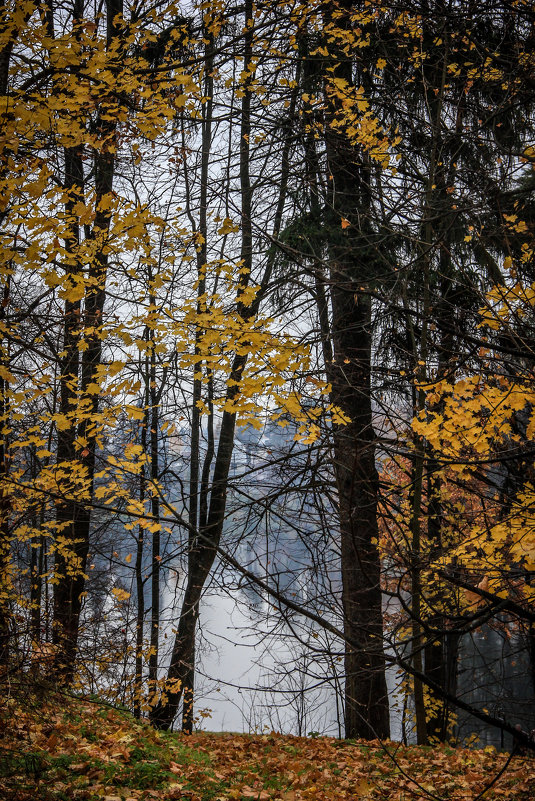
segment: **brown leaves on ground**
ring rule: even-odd
[[[507,758],[491,749],[472,750],[443,747],[404,747],[394,743],[339,741],[332,738],[307,739],[277,734],[251,735],[197,733],[191,736],[160,733],[122,713],[96,703],[56,696],[44,702],[9,700],[0,712],[0,798],[10,801],[63,801],[67,798],[82,801],[147,801],[154,798],[169,801],[339,801],[347,799],[369,801],[415,801],[427,799],[474,801],[484,792],[484,798],[529,801],[535,796],[535,759],[514,757],[502,776],[492,783]]]

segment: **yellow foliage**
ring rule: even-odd
[[[129,599],[130,597],[130,593],[121,588],[114,587],[111,592],[113,596],[118,600],[116,601],[124,601]]]
[[[466,487],[465,500],[458,505],[459,518],[471,521],[467,509],[471,486],[479,472],[500,463],[504,453],[521,453],[522,445],[530,442],[535,432],[535,394],[531,375],[519,369],[516,374],[496,374],[491,360],[491,369],[485,374],[466,375],[452,384],[447,381],[438,381],[431,388],[425,387],[429,405],[412,423],[412,430],[427,442],[430,452],[439,460],[445,461]],[[485,571],[477,586],[499,597],[509,597],[512,593],[529,600],[529,588],[522,582],[520,587],[513,579],[518,566],[529,572],[535,569],[535,487],[527,473],[524,480],[503,505],[498,492],[486,493],[485,510],[465,527],[465,535],[454,543],[436,567],[446,567],[453,562],[476,576]],[[486,305],[481,311],[482,322],[485,326],[498,329],[509,324],[522,308],[531,309],[533,302],[531,287],[517,283],[509,287],[499,286],[489,292]],[[466,602],[471,605],[482,603],[481,596],[469,590],[465,595]],[[493,359],[491,344],[479,354],[481,358]],[[514,433],[519,419],[525,434]]]

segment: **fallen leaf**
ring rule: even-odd
[[[58,741],[58,737],[56,733],[52,733],[48,738],[46,742],[47,749],[52,750],[57,743]]]

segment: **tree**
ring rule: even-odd
[[[164,729],[172,725],[181,704],[183,729],[192,730],[199,609],[208,582],[222,582],[222,564],[277,603],[277,625],[320,654],[326,678],[338,686],[336,642],[344,656],[345,734],[370,738],[389,734],[386,665],[397,661],[412,683],[419,741],[448,736],[447,711],[459,699],[445,672],[455,661],[454,643],[474,627],[507,612],[532,635],[527,597],[499,561],[507,550],[513,572],[524,570],[519,531],[528,526],[531,499],[529,446],[509,458],[509,444],[530,440],[530,299],[530,181],[515,183],[534,154],[525,146],[533,124],[529,76],[531,11],[522,3],[475,11],[471,3],[415,3],[399,8],[353,2],[232,7],[201,4],[182,17],[177,7],[120,6],[109,0],[104,15],[91,16],[85,5],[5,7],[1,59],[3,84],[1,172],[3,221],[0,395],[4,431],[0,446],[2,607],[6,616],[1,664],[8,670],[22,667],[32,640],[54,638],[57,670],[70,682],[128,702]],[[263,432],[287,428],[261,470],[245,467],[250,495],[232,477],[237,433],[245,426]],[[301,523],[302,570],[316,588],[302,594],[297,564],[284,564],[279,551],[256,571],[243,563],[241,545],[272,554]],[[495,545],[483,554],[495,585],[487,586],[462,545],[476,531]],[[402,609],[385,627],[382,604],[389,593]],[[40,634],[53,591],[55,626]],[[167,619],[176,620],[173,649],[166,651]],[[324,646],[314,646],[316,628],[328,631]],[[243,513],[232,531],[230,517],[241,505]],[[508,467],[487,468],[488,454]],[[489,410],[494,432],[483,425]]]
[[[359,647],[350,646],[346,652],[345,737],[383,738],[389,735],[388,701],[382,638],[383,629],[377,518],[378,483],[375,462],[375,436],[372,421],[371,380],[372,312],[371,300],[366,288],[381,268],[381,257],[373,247],[374,232],[371,220],[371,176],[373,155],[352,132],[353,117],[346,120],[343,101],[356,94],[352,60],[340,52],[330,68],[326,88],[327,97],[326,148],[330,187],[326,222],[332,238],[330,243],[333,362],[326,369],[332,384],[331,400],[339,406],[350,421],[349,425],[334,428],[333,439],[340,521],[342,589],[345,631],[348,641],[359,642]],[[336,15],[324,14],[325,32],[337,35],[341,46],[353,37],[352,3],[339,5]]]
[[[3,149],[4,223],[6,231],[3,254],[7,286],[30,271],[43,289],[33,308],[51,292],[63,303],[61,348],[49,354],[58,364],[59,402],[47,417],[56,441],[56,461],[36,477],[37,490],[48,494],[57,509],[56,522],[48,521],[49,531],[54,531],[54,642],[57,648],[57,665],[69,683],[73,677],[90,533],[90,508],[93,495],[97,446],[111,415],[101,415],[101,385],[107,378],[102,339],[109,334],[104,321],[107,279],[110,260],[131,243],[143,240],[145,228],[151,218],[126,207],[114,189],[115,160],[121,134],[129,126],[153,138],[172,115],[175,101],[186,96],[166,79],[147,99],[142,76],[134,71],[147,64],[133,44],[151,38],[151,31],[141,34],[139,20],[126,24],[121,3],[107,2],[104,34],[99,29],[100,22],[86,18],[81,2],[56,17],[52,5],[42,17],[37,5],[27,4],[22,14],[5,8],[8,35],[5,56],[16,62],[16,71],[7,64],[4,87],[6,132]],[[6,325],[5,337],[20,348],[16,317]],[[33,441],[47,456],[46,439]],[[12,451],[24,446],[24,439],[9,443]],[[92,170],[84,176],[84,161],[92,160]],[[16,189],[23,175],[27,181],[23,190]],[[63,157],[54,161],[52,144]],[[47,393],[36,385],[35,397]],[[26,489],[30,500],[34,489],[30,484]],[[23,396],[31,398],[31,388]],[[58,225],[51,223],[58,214]],[[57,35],[55,23],[62,29]]]

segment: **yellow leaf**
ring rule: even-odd
[[[108,367],[108,375],[112,377],[119,373],[125,366],[126,362],[122,361],[113,361]]]
[[[140,420],[144,420],[145,413],[143,409],[132,405],[126,405],[125,408],[126,413],[131,419]]]
[[[80,300],[84,297],[85,292],[85,288],[83,283],[77,283],[59,292],[60,297],[70,302],[74,303]]]
[[[239,225],[235,223],[228,217],[223,220],[222,226],[218,229],[218,235],[224,235],[237,232],[239,229]]]
[[[122,601],[127,600],[130,598],[130,593],[120,588],[113,588],[111,593],[115,596],[118,601]]]
[[[57,430],[67,430],[71,426],[71,422],[65,415],[57,414],[54,418],[56,425]]]
[[[11,383],[15,381],[15,379],[11,372],[4,366],[0,364],[0,378],[4,379],[6,381]]]

